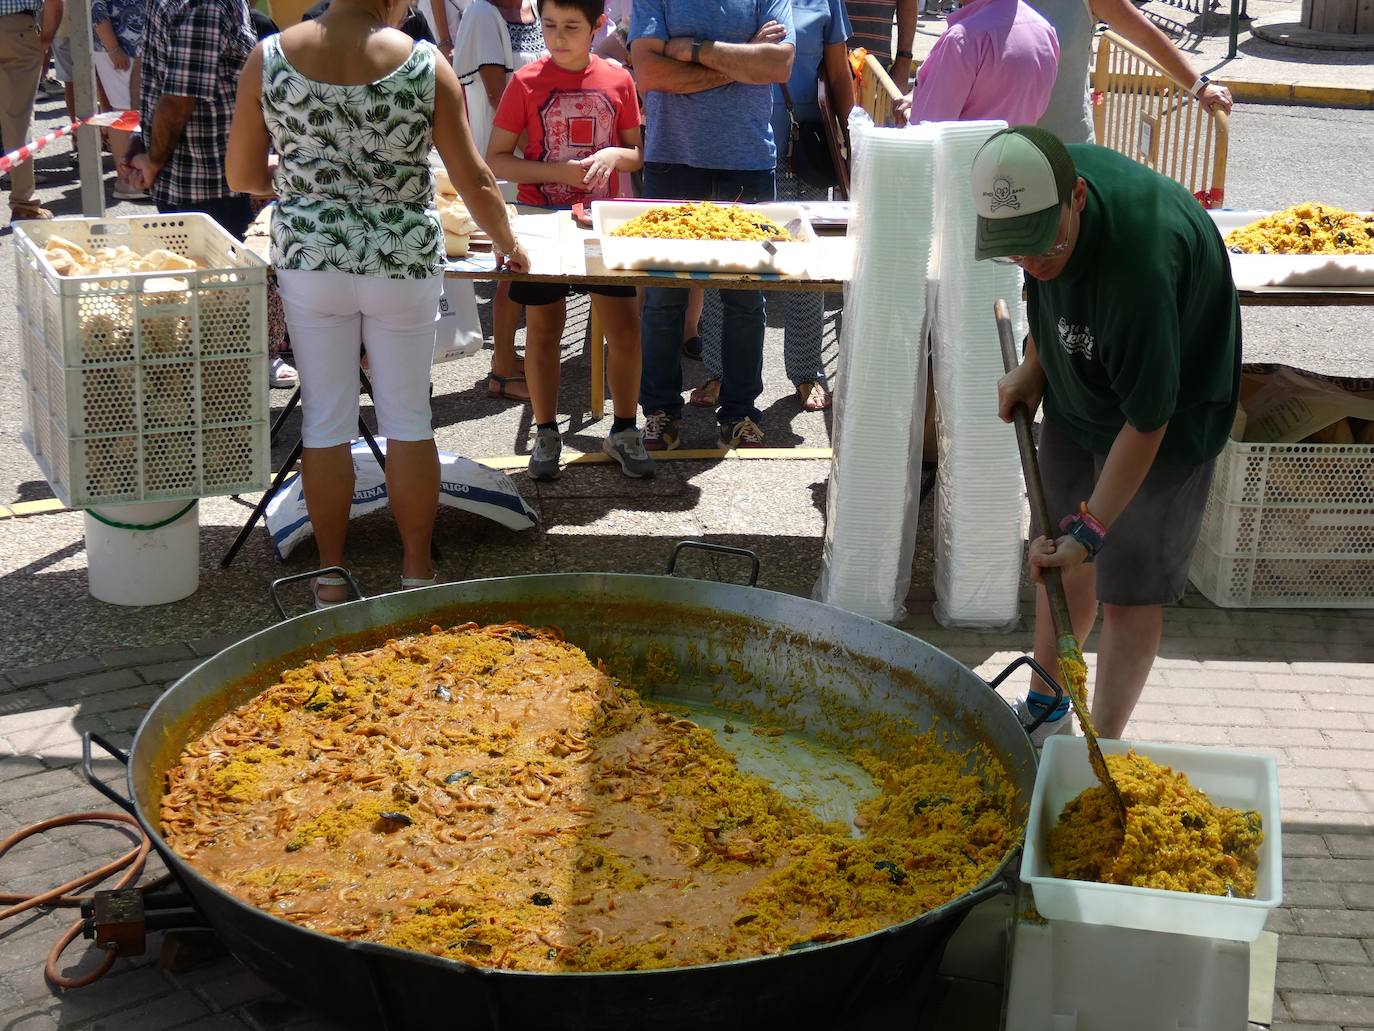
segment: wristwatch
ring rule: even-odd
[[[702,37],[698,36],[693,39],[691,55],[692,63],[700,63],[700,53],[705,41]]]
[[[913,52],[909,50],[897,50],[894,55],[896,59],[905,58],[913,58]]]
[[[1202,93],[1211,81],[1209,77],[1205,74],[1199,76],[1197,80],[1188,90],[1191,95],[1199,99]]]

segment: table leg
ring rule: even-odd
[[[605,388],[605,369],[606,353],[603,332],[594,307],[592,307],[589,319],[588,341],[587,346],[590,359],[590,411],[593,419],[600,419],[604,414]]]

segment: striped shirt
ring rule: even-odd
[[[862,47],[881,59],[891,59],[893,47],[893,35],[897,5],[897,0],[844,0],[852,29],[849,46],[854,49]]]

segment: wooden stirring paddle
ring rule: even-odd
[[[1042,582],[1047,594],[1054,632],[1057,643],[1059,675],[1083,730],[1091,765],[1099,781],[1107,791],[1123,827],[1126,821],[1126,806],[1105,762],[1087,707],[1086,690],[1087,666],[1074,633],[1059,568],[1042,569]],[[1049,514],[1032,434],[1032,416],[1024,404],[1018,404],[1012,411],[1033,524],[1032,536],[1045,535],[1053,539],[1055,530]],[[1013,328],[1006,302],[999,298],[994,309],[1005,371],[1009,373],[1018,367]]]

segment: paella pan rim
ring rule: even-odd
[[[361,598],[319,611],[308,611],[253,632],[207,658],[167,687],[145,714],[130,747],[126,781],[135,816],[158,851],[181,880],[192,880],[198,890],[209,892],[231,906],[326,943],[361,952],[394,956],[469,975],[589,981],[628,977],[672,977],[695,971],[737,970],[787,958],[870,942],[922,925],[933,924],[1013,887],[1014,876],[1008,872],[1020,852],[1019,844],[1011,847],[993,872],[981,882],[938,907],[862,935],[821,943],[799,944],[785,951],[718,962],[637,970],[589,971],[529,971],[480,966],[382,943],[341,938],[293,922],[250,903],[212,882],[171,847],[146,813],[134,781],[142,763],[140,752],[156,747],[145,740],[161,706],[212,663],[258,639],[297,631],[295,648],[321,646],[333,638],[359,632],[357,628],[339,625],[343,618],[385,599],[403,598],[412,603],[431,595],[435,602],[428,610],[437,612],[462,601],[457,589],[468,591],[487,585],[528,584],[550,589],[573,583],[665,583],[735,595],[751,600],[762,599],[832,610],[837,618],[867,626],[883,634],[907,637],[984,683],[981,678],[938,647],[893,626],[811,599],[759,587],[653,574],[574,572],[483,578]],[[709,613],[714,611],[698,602],[684,601],[673,605]],[[401,622],[424,619],[424,606],[411,605],[416,610]],[[384,629],[385,624],[374,620],[363,631]],[[716,614],[735,612],[730,606],[716,607]],[[278,659],[296,649],[288,647],[275,652]],[[768,625],[762,617],[749,614],[761,626]],[[776,628],[787,629],[784,623],[773,623]]]

